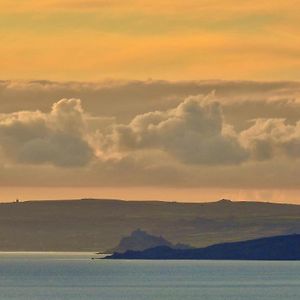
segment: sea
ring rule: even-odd
[[[0,300],[103,300],[190,300],[194,299],[217,300],[278,300],[300,300],[300,261],[212,261],[155,261],[114,260],[90,259],[96,254],[90,253],[19,253],[0,253]]]

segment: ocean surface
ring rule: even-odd
[[[56,300],[100,300],[158,300],[162,299],[169,300],[188,300],[192,299],[219,300],[249,300],[262,299],[279,300],[300,300],[300,262],[221,261],[123,261],[91,260],[93,254],[89,253],[0,253],[0,300],[35,300],[39,299]]]

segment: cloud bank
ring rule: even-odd
[[[30,83],[14,83],[2,82],[2,93],[0,97],[0,106],[6,106],[7,111],[0,114],[0,180],[2,185],[51,185],[62,186],[66,185],[91,186],[166,186],[199,187],[253,187],[270,188],[274,187],[295,188],[299,174],[300,159],[300,122],[298,94],[300,90],[300,85],[296,83],[280,83],[180,82],[176,83],[160,82],[114,82],[98,84],[36,82]],[[60,91],[69,95],[74,90],[74,96],[85,96],[92,95],[91,99],[64,98],[54,101],[47,109],[42,95],[47,95],[45,99],[59,95]],[[34,103],[38,103],[37,109],[15,110],[22,103],[30,106]],[[133,95],[128,107],[121,102]],[[2,100],[9,98],[14,100],[10,104]],[[23,101],[15,97],[24,94]],[[147,112],[142,105],[146,101]],[[116,101],[109,106],[108,101]]]

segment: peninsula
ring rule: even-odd
[[[295,234],[291,235],[277,236],[231,243],[226,243],[218,244],[203,248],[191,249],[174,249],[166,246],[162,246],[144,250],[145,251],[128,251],[124,253],[115,253],[110,256],[104,258],[107,259],[122,259],[163,260],[300,260],[300,234]]]

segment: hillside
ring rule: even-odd
[[[226,260],[300,260],[300,235],[292,235],[278,236],[231,243],[226,243],[213,245],[205,248],[191,249],[175,249],[165,246],[147,249],[143,251],[128,251],[124,253],[116,253],[111,256],[105,257],[105,259],[185,259],[197,259],[201,260],[206,259],[217,260],[215,259]]]
[[[5,251],[55,251],[102,251],[115,247],[122,237],[139,228],[153,235],[162,236],[169,241],[175,244],[179,242],[197,247],[201,247],[217,243],[243,240],[267,236],[287,234],[300,232],[300,205],[277,204],[253,202],[233,202],[226,200],[210,203],[175,203],[156,201],[136,202],[132,201],[84,199],[84,200],[46,201],[30,201],[18,203],[0,203],[0,250]]]

